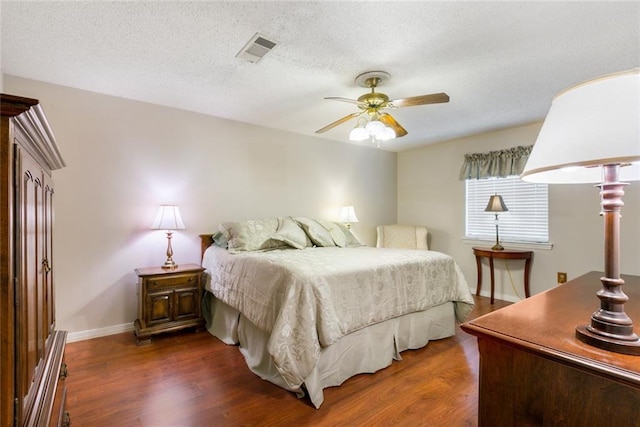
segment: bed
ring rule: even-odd
[[[450,256],[436,251],[374,248],[361,245],[349,230],[341,224],[306,218],[280,217],[221,224],[220,233],[202,235],[202,262],[206,276],[203,309],[209,332],[227,344],[238,345],[250,369],[260,377],[301,396],[307,395],[317,409],[323,404],[323,388],[339,385],[353,375],[376,372],[399,359],[401,351],[424,347],[429,341],[454,336],[456,322],[462,322],[473,306],[473,300],[461,270]]]

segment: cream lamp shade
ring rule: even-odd
[[[174,205],[161,205],[158,211],[155,219],[150,229],[161,230],[179,230],[186,229],[180,213],[179,207]]]
[[[572,87],[558,94],[553,101],[521,177],[523,181],[543,183],[602,183],[602,171],[598,166],[609,164],[620,164],[620,180],[625,181],[640,181],[640,67],[629,71],[604,76]]]

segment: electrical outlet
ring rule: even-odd
[[[567,282],[567,273],[565,272],[558,272],[557,275],[557,283],[560,284]]]

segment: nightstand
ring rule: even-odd
[[[134,327],[138,345],[150,342],[152,335],[193,327],[199,330],[204,329],[205,321],[201,314],[201,305],[204,268],[196,264],[185,264],[173,269],[167,269],[156,267],[139,268],[135,270],[138,277],[137,291],[138,295],[138,318],[135,322]]]

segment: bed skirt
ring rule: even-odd
[[[267,351],[268,334],[255,326],[243,316],[240,312],[214,297],[211,293],[205,292],[203,303],[203,312],[207,322],[207,331],[229,345],[238,345],[250,370],[263,379],[295,393],[300,397],[304,397],[306,391],[312,404],[318,409],[323,402],[323,389],[339,385],[352,376],[363,373],[372,373],[388,366],[395,360],[401,360],[400,351],[424,347],[430,340],[446,338],[455,335],[455,322],[454,303],[447,302],[424,311],[409,314],[372,325],[348,334],[332,345],[322,348],[318,362],[309,376],[305,379],[303,389],[292,390],[279,373]]]

